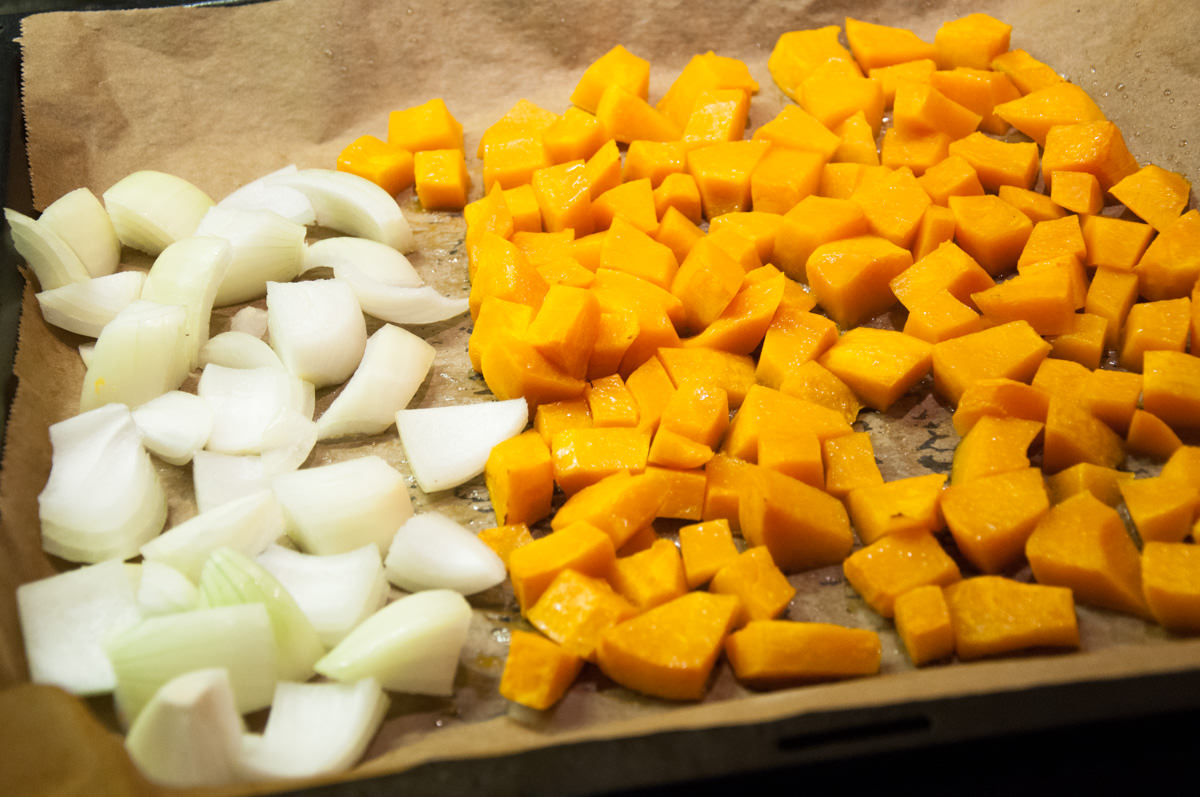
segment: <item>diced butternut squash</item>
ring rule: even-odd
[[[909,29],[873,23],[847,16],[845,23],[845,35],[851,51],[862,69],[868,71],[874,68],[916,60],[933,58],[936,51],[934,45],[921,39]]]
[[[1009,50],[994,57],[991,64],[992,69],[1008,76],[1022,95],[1065,80],[1052,67],[1036,59],[1025,50],[1019,48]]]
[[[1029,92],[1019,98],[998,104],[994,110],[997,115],[1041,145],[1045,145],[1048,132],[1053,127],[1105,120],[1104,113],[1083,88],[1071,82],[1058,81]]]
[[[589,407],[581,392],[580,397],[545,403],[538,406],[534,414],[533,427],[540,434],[547,445],[549,445],[555,433],[563,429],[593,426]]]
[[[699,95],[704,91],[720,89],[740,89],[751,94],[757,93],[759,87],[745,63],[737,59],[718,55],[711,50],[701,54],[693,55],[656,104],[656,108],[665,114],[681,127],[685,125]]]
[[[1103,266],[1120,269],[1132,269],[1139,262],[1156,231],[1151,225],[1133,220],[1101,215],[1086,216],[1080,224],[1085,246],[1085,264],[1091,267]]]
[[[414,155],[414,183],[417,196],[423,208],[427,210],[462,210],[467,203],[471,181],[466,166],[464,152],[460,148],[417,151]]]
[[[889,286],[898,300],[910,311],[922,298],[945,290],[960,301],[974,306],[970,298],[973,294],[991,287],[995,284],[991,275],[972,257],[953,241],[947,241],[915,262],[890,281]]]
[[[766,153],[771,144],[767,140],[742,140],[722,142],[698,147],[689,151],[687,157],[688,172],[695,178],[700,194],[704,215],[710,218],[725,213],[751,209],[750,177],[757,164]]]
[[[1171,225],[1187,208],[1191,185],[1185,176],[1154,164],[1147,164],[1116,182],[1109,190],[1113,197],[1155,230],[1162,231]]]
[[[954,653],[954,630],[944,593],[940,585],[926,584],[909,590],[897,596],[893,604],[895,627],[914,666],[921,666],[952,657]]]
[[[865,405],[884,412],[927,374],[932,366],[933,345],[903,332],[869,327],[857,327],[846,332],[820,357],[819,362],[848,385],[860,398]]]
[[[604,531],[587,523],[583,522],[566,526],[513,550],[509,556],[509,576],[515,595],[522,610],[532,606],[560,572],[568,569],[599,578],[607,577],[615,560],[615,550],[611,537]]]
[[[494,526],[481,530],[477,537],[500,556],[507,569],[510,554],[516,549],[534,540],[529,527],[526,523],[516,523]]]
[[[758,210],[775,213],[785,214],[805,198],[816,193],[819,185],[822,170],[828,159],[822,152],[783,146],[772,146],[758,162],[750,176],[751,206]]]
[[[1119,485],[1122,480],[1134,478],[1134,473],[1084,462],[1069,467],[1046,477],[1046,484],[1050,499],[1052,504],[1058,504],[1077,493],[1087,491],[1110,506],[1116,506],[1122,501]]]
[[[1079,398],[1090,411],[1123,436],[1127,433],[1132,417],[1140,402],[1142,387],[1142,379],[1140,374],[1131,372],[1106,369],[1096,369],[1091,371],[1085,380]]]
[[[551,528],[556,532],[581,522],[603,531],[610,536],[614,550],[621,548],[633,535],[652,523],[658,512],[664,499],[661,480],[653,474],[646,473],[634,474],[624,471],[619,471],[570,495],[551,520]]]
[[[679,549],[684,568],[688,589],[696,589],[708,583],[716,572],[737,558],[739,552],[735,543],[729,521],[723,518],[684,525],[679,530]]]
[[[1033,224],[1027,216],[994,193],[978,196],[955,196],[948,199],[949,206],[956,216],[956,242],[990,274],[995,276],[1014,268],[1033,228]]]
[[[934,35],[937,62],[941,68],[968,67],[980,69],[989,69],[994,59],[1009,50],[1012,26],[986,13],[976,12],[941,24]]]
[[[1050,396],[1044,433],[1043,454],[1043,468],[1048,474],[1081,462],[1090,462],[1101,466],[1114,467],[1121,463],[1125,456],[1123,438],[1088,410],[1081,406],[1073,396],[1055,393]]]
[[[594,294],[585,289],[558,284],[549,286],[526,334],[531,345],[548,360],[570,376],[581,378],[586,377],[588,364],[596,344],[600,329],[600,306]]]
[[[1117,182],[1139,170],[1137,162],[1128,149],[1119,128],[1108,119],[1053,126],[1047,131],[1042,157],[1043,176],[1053,196],[1053,184],[1055,175],[1061,172],[1084,172],[1096,177],[1101,192],[1108,192]]]
[[[1183,443],[1182,439],[1169,425],[1156,415],[1139,408],[1134,410],[1125,437],[1126,452],[1166,462]]]
[[[819,489],[780,473],[752,465],[752,474],[738,503],[739,526],[744,537],[753,545],[762,545],[768,549],[778,567],[787,574],[840,563],[851,551],[854,540],[846,510],[839,500]]]
[[[500,694],[508,700],[538,710],[548,710],[559,701],[578,675],[584,663],[582,658],[569,652],[538,633],[516,629],[511,634],[507,657],[498,688]]]
[[[834,496],[843,499],[855,489],[882,484],[884,480],[878,465],[869,432],[856,432],[828,439],[822,444],[822,454],[825,476],[825,491]]]
[[[1019,418],[1044,423],[1050,397],[1044,390],[1023,382],[1003,377],[976,380],[963,391],[954,412],[952,423],[959,435],[965,437],[981,418],[988,416],[1000,418]]]
[[[663,410],[675,391],[675,387],[658,357],[651,357],[637,368],[625,379],[625,385],[633,397],[638,411],[638,428],[652,434],[657,430]]]
[[[949,196],[966,196],[983,194],[984,190],[978,172],[968,159],[959,154],[948,154],[947,157],[926,169],[917,179],[934,204],[947,207]]]
[[[1122,480],[1117,484],[1126,509],[1143,544],[1150,541],[1169,542],[1182,542],[1190,535],[1197,511],[1200,506],[1200,489],[1168,477],[1157,476]]]
[[[996,473],[1029,468],[1031,464],[1029,452],[1044,427],[1043,422],[1016,417],[983,415],[962,438],[955,450],[951,469],[950,484],[959,484]]]
[[[1148,609],[1155,621],[1171,632],[1183,634],[1200,634],[1200,548],[1191,543],[1149,542],[1143,550],[1141,560],[1142,585]]]
[[[679,550],[671,540],[656,537],[649,547],[631,555],[618,557],[614,565],[610,578],[613,588],[630,602],[639,611],[644,611],[680,596],[688,591],[683,561]]]
[[[750,621],[775,619],[785,612],[796,591],[782,571],[777,567],[768,549],[764,547],[750,547],[717,571],[709,582],[708,591],[712,593],[733,595],[739,598],[740,608],[733,627],[741,627]]]
[[[623,182],[604,191],[592,199],[591,208],[594,230],[603,230],[611,228],[615,220],[620,219],[628,226],[648,237],[657,228],[658,222],[657,211],[649,178],[642,178]],[[611,261],[605,264],[604,253],[602,248],[602,263],[604,267],[613,267]]]
[[[794,207],[785,213],[775,241],[775,264],[791,278],[800,282],[807,282],[806,265],[812,254],[822,244],[863,235],[869,231],[869,223],[861,205],[846,199],[839,199],[815,195],[811,195],[801,199]]]
[[[554,488],[553,466],[548,445],[536,430],[529,429],[494,446],[488,456],[485,467],[485,482],[497,520],[501,525],[517,523],[532,524],[550,515]]]
[[[1130,270],[1102,265],[1095,269],[1085,299],[1085,312],[1104,318],[1107,324],[1105,338],[1105,345],[1110,348],[1115,347],[1119,340],[1120,332],[1123,327],[1129,311],[1138,298],[1138,276]]]
[[[874,131],[878,132],[881,125],[884,107],[883,91],[879,82],[863,75],[860,69],[842,67],[843,62],[830,61],[818,66],[810,72],[801,85],[799,105],[831,130],[850,117],[862,111]]]
[[[531,176],[531,182],[541,213],[544,229],[551,232],[572,229],[577,237],[589,235],[594,229],[591,205],[591,191],[585,173],[585,160],[575,160],[537,169]]]
[[[1145,299],[1154,300],[1176,298],[1189,295],[1200,276],[1200,255],[1197,248],[1200,241],[1200,209],[1191,209],[1180,216],[1163,229],[1149,244],[1134,269],[1138,277],[1139,292]]]
[[[1014,321],[934,344],[932,356],[932,368],[936,391],[955,404],[966,388],[979,379],[1004,378],[1022,382],[1029,382],[1051,347],[1026,321]]]
[[[801,83],[814,68],[830,60],[836,59],[851,62],[855,61],[852,52],[840,43],[841,27],[837,25],[828,25],[818,28],[786,31],[779,36],[769,55],[767,65],[773,80],[782,91],[795,102],[799,100]]]
[[[752,688],[767,689],[807,683],[872,675],[879,671],[882,655],[882,645],[877,633],[869,629],[851,628],[828,623],[763,620],[753,622],[729,635],[725,644],[725,652],[739,681]]]
[[[661,501],[656,517],[698,522],[703,518],[708,479],[704,468],[692,470],[682,470],[649,465],[644,473],[657,481]]]
[[[725,390],[730,408],[735,410],[741,406],[749,390],[755,383],[755,362],[750,356],[712,349],[698,347],[694,348],[660,348],[657,355],[676,387],[688,385],[702,385]]]
[[[589,158],[602,146],[607,139],[606,133],[595,115],[577,106],[569,106],[543,133],[543,144],[551,162],[556,163]]]
[[[927,585],[945,586],[959,580],[962,576],[958,566],[934,536],[928,532],[911,532],[903,534],[888,535],[856,551],[845,560],[843,567],[847,580],[870,607],[885,617],[893,617],[896,599],[910,590]]]
[[[358,175],[378,185],[393,196],[410,187],[414,180],[413,152],[398,144],[385,141],[368,134],[357,137],[339,153],[335,169]]]
[[[502,400],[524,397],[533,413],[543,403],[581,397],[586,387],[586,381],[570,376],[546,359],[524,338],[507,334],[499,336],[482,351],[480,370],[486,383],[496,397]]]
[[[585,390],[584,398],[588,402],[593,427],[633,427],[638,425],[639,418],[637,405],[634,397],[619,374],[610,375],[591,380]]]
[[[602,95],[608,87],[616,85],[643,99],[649,95],[650,63],[645,59],[632,53],[619,43],[588,65],[568,99],[571,103],[591,113],[596,113]]]
[[[658,606],[609,629],[602,634],[597,654],[599,668],[617,683],[646,695],[673,700],[698,700],[704,696],[711,673],[733,623],[739,604],[737,597],[695,591]]]
[[[1086,492],[1081,492],[1052,507],[1039,522],[1026,544],[1026,554],[1038,583],[1070,588],[1078,602],[1141,616],[1147,615],[1141,582],[1140,554],[1117,510]]]
[[[1001,137],[1009,131],[1009,123],[994,114],[995,105],[1020,97],[1021,92],[1007,74],[990,68],[976,68],[962,66],[951,69],[937,70],[930,75],[931,84],[950,99],[981,115],[980,131]]]
[[[759,440],[777,427],[788,426],[794,429],[811,431],[820,441],[851,432],[851,428],[843,413],[756,383],[749,390],[730,424],[721,449],[732,456],[749,461],[756,461]]]
[[[813,250],[805,265],[808,282],[820,306],[843,328],[855,326],[888,310],[896,301],[888,285],[889,281],[912,265],[912,253],[880,236],[869,234],[825,243]]]
[[[947,97],[931,83],[901,81],[897,84],[893,108],[893,121],[896,129],[901,131],[934,132],[945,134],[952,141],[961,139],[976,131],[982,119],[981,115]]]
[[[1020,470],[1008,471],[948,486],[942,496],[941,509],[947,525],[960,551],[973,566],[986,573],[1002,573],[1021,562],[1026,542],[1038,522],[1050,507],[1042,472],[1035,467]]]
[[[603,631],[612,626],[637,614],[637,608],[613,589],[606,580],[586,575],[572,569],[560,570],[534,603],[523,612],[532,625],[563,648],[585,660],[594,660],[596,646]]]
[[[863,406],[862,401],[849,384],[816,360],[810,360],[791,369],[779,385],[780,392],[813,402],[822,406],[842,412],[847,422],[853,424],[856,420]]]
[[[856,488],[846,496],[845,501],[852,523],[861,541],[868,546],[888,535],[938,531],[944,527],[940,501],[946,479],[945,474],[931,473],[900,478]]]
[[[1179,298],[1137,302],[1129,310],[1122,333],[1119,361],[1121,367],[1134,371],[1142,370],[1145,353],[1150,350],[1182,353],[1187,349],[1192,311],[1190,297],[1184,296]]]
[[[1077,649],[1081,643],[1074,601],[1070,588],[1019,582],[1002,576],[986,575],[961,580],[944,589],[955,632],[955,651],[960,660],[969,660],[1033,649]]]

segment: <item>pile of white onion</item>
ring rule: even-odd
[[[431,408],[408,407],[434,363],[434,347],[406,327],[451,319],[467,311],[467,300],[445,297],[425,283],[406,257],[416,241],[396,199],[363,178],[336,171],[288,167],[256,180],[217,202],[180,177],[154,171],[130,173],[98,198],[85,188],[66,194],[35,219],[6,209],[15,245],[39,285],[37,299],[46,322],[94,341],[79,347],[87,366],[77,414],[51,426],[52,472],[38,499],[44,549],[79,566],[17,588],[18,607],[32,679],[84,696],[112,694],[133,760],[152,781],[179,787],[337,773],[356,764],[383,720],[391,692],[449,696],[472,615],[467,597],[504,581],[504,564],[471,530],[434,511],[415,513],[403,473],[378,455],[367,454],[320,466],[305,466],[317,441],[397,432],[412,476],[425,493],[449,489],[481,475],[491,446],[523,430],[529,420],[523,399]],[[197,514],[168,528],[167,496],[154,461],[191,468]],[[228,330],[209,337],[213,308],[245,303]],[[120,267],[123,247],[153,255],[149,271]],[[243,715],[271,707],[263,733],[248,732]],[[326,410],[315,417],[318,390],[341,387]],[[338,233],[309,244],[313,224]],[[369,336],[367,315],[382,323]],[[181,388],[195,374],[194,393]]]

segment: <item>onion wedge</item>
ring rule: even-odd
[[[266,727],[261,735],[249,734],[243,737],[239,771],[247,779],[274,779],[330,775],[343,772],[359,761],[381,724],[389,705],[389,699],[376,679],[366,678],[353,683],[301,683],[280,681],[277,685]]]
[[[396,412],[396,426],[411,469],[422,491],[430,493],[455,487],[483,473],[492,446],[521,432],[528,422],[528,406],[523,398],[426,408],[403,409]]]
[[[470,530],[443,514],[431,511],[415,515],[400,527],[393,539],[385,561],[388,580],[402,589],[411,592],[432,589],[450,589],[469,596],[503,583],[507,575],[506,567],[502,559]]]
[[[179,788],[230,785],[240,779],[238,766],[245,727],[237,706],[229,673],[225,668],[213,667],[188,671],[174,677],[159,688],[131,725],[125,739],[125,747],[138,769],[151,781],[160,785]]]
[[[52,684],[78,695],[92,695],[110,692],[115,686],[115,675],[103,646],[104,639],[111,633],[136,623],[140,618],[134,583],[121,559],[111,559],[23,584],[16,588],[17,608],[31,680],[35,683]]]
[[[205,367],[215,364],[223,367],[240,369],[264,367],[284,368],[282,361],[272,348],[262,339],[246,332],[230,330],[211,337],[202,347],[200,353],[200,364]]]
[[[140,299],[131,303],[103,328],[97,340],[81,391],[80,410],[84,412],[114,401],[134,407],[181,386],[190,369],[187,341],[187,310],[182,305],[161,303]]]
[[[319,388],[344,382],[351,375],[363,356],[367,338],[366,322],[356,297],[347,284],[335,279],[267,283],[268,334],[271,346],[291,373]]]
[[[259,454],[268,446],[264,437],[270,427],[290,412],[311,420],[316,400],[313,385],[295,377],[284,370],[270,366],[251,368],[231,368],[211,363],[202,370],[197,386],[197,395],[208,403],[213,413],[213,426],[207,445],[207,450],[229,454]]]
[[[211,433],[213,421],[212,411],[208,403],[195,394],[173,389],[133,409],[132,417],[143,436],[143,444],[147,450],[169,464],[180,466],[190,462],[196,451],[203,448]]]
[[[415,239],[410,226],[397,201],[380,186],[358,175],[331,169],[312,168],[278,172],[263,179],[266,186],[282,185],[302,191],[313,204],[318,225],[355,236],[378,241],[404,253],[412,251],[415,246]]]
[[[271,177],[282,174],[294,174],[297,170],[296,165],[288,165],[276,171],[257,179],[238,188],[217,202],[217,206],[224,208],[247,210],[270,210],[295,223],[307,226],[316,223],[316,214],[312,203],[304,193],[294,188],[280,184],[271,184]]]
[[[317,421],[320,440],[361,434],[366,435],[382,433],[394,423],[396,412],[406,407],[424,381],[435,359],[436,349],[422,338],[397,326],[386,323],[368,337],[360,364],[342,390]]]
[[[372,279],[361,271],[350,267],[343,267],[336,277],[351,287],[363,311],[375,318],[390,323],[406,325],[421,325],[441,322],[461,315],[469,309],[469,299],[447,297],[431,286],[425,285],[418,287],[388,285]]]
[[[186,347],[190,371],[198,366],[200,349],[209,337],[211,315],[218,288],[222,283],[232,259],[232,250],[229,243],[222,238],[191,236],[168,245],[155,260],[146,277],[141,298],[165,304],[180,304],[187,310]]]
[[[203,216],[215,202],[198,187],[181,177],[155,170],[141,170],[130,174],[120,180],[103,193],[103,201],[117,235],[122,244],[156,256],[171,243],[194,234]]]
[[[96,563],[111,558],[128,558],[135,555],[141,545],[161,532],[167,517],[167,497],[127,406],[110,404],[56,423],[49,427],[52,454],[50,475],[38,498],[43,548],[49,553],[74,562]]]
[[[81,187],[64,194],[49,205],[39,218],[39,224],[56,232],[77,255],[91,277],[100,277],[114,273],[120,264],[121,244],[108,212],[101,202],[89,189]]]
[[[314,665],[317,672],[331,679],[346,683],[374,677],[386,690],[440,696],[451,696],[461,653],[472,617],[471,606],[461,594],[452,590],[428,590],[399,598],[366,619]]]
[[[274,543],[256,557],[256,561],[275,576],[293,596],[313,624],[326,647],[333,647],[357,624],[384,605],[388,594],[388,586],[380,553],[376,545],[370,544],[342,553],[321,556],[303,553]]]
[[[381,284],[405,287],[420,287],[425,282],[405,255],[394,248],[374,240],[350,236],[337,236],[316,241],[308,245],[305,252],[304,267],[305,272],[321,267],[331,268],[336,277],[340,270],[350,268]]]
[[[307,468],[280,475],[273,480],[273,488],[285,514],[288,535],[305,552],[315,554],[333,554],[352,550],[369,543],[375,544],[383,556],[396,531],[414,512],[403,475],[377,455],[366,455],[326,465]]]
[[[128,270],[82,281],[69,283],[55,288],[38,292],[36,296],[43,319],[48,323],[69,332],[94,338],[98,337],[104,326],[141,295],[146,273],[138,270]]]
[[[57,233],[39,224],[37,220],[15,210],[5,208],[5,218],[10,228],[14,247],[33,273],[41,291],[51,290],[71,283],[84,281],[92,277],[78,256]]]
[[[269,210],[242,210],[215,206],[205,214],[194,232],[195,236],[212,236],[227,240],[232,246],[232,260],[216,294],[214,304],[219,307],[255,300],[265,295],[267,283],[271,281],[289,281],[298,276],[303,263],[306,228]]]
[[[141,573],[137,588],[137,604],[143,616],[153,616],[193,610],[198,604],[198,590],[188,577],[172,566],[158,560],[145,560],[139,565]]]

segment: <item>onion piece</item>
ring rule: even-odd
[[[342,390],[317,421],[319,438],[323,440],[361,434],[379,434],[394,424],[396,412],[408,405],[425,379],[434,361],[436,349],[422,338],[397,326],[385,323],[368,338],[360,363]]]
[[[135,555],[141,545],[161,532],[167,517],[166,494],[151,460],[141,443],[141,435],[126,405],[110,404],[53,424],[49,428],[52,457],[49,477],[38,497],[43,548],[49,553],[74,562],[96,563],[111,558],[128,558]]]
[[[156,170],[140,170],[127,175],[103,193],[103,200],[121,244],[156,256],[171,243],[194,234],[203,216],[214,204],[213,200],[199,188],[183,178]]]
[[[197,607],[199,594],[197,588],[187,576],[172,566],[164,562],[155,560],[144,560],[140,565],[141,573],[137,588],[137,604],[143,616],[154,616],[192,610]]]
[[[133,584],[121,559],[110,559],[20,585],[16,590],[17,610],[31,682],[58,686],[76,695],[92,695],[111,692],[117,679],[102,644],[108,634],[137,623],[141,617]]]
[[[393,539],[385,560],[387,578],[391,583],[409,592],[443,588],[470,595],[483,591],[503,582],[508,574],[503,560],[471,531],[442,513],[431,511],[415,515],[400,527]]]
[[[193,481],[193,491],[199,512],[204,513],[224,505],[247,497],[264,489],[269,489],[274,475],[267,470],[258,454],[241,455],[227,454],[205,450],[195,452],[192,463]]]
[[[119,314],[121,310],[140,297],[147,272],[136,270],[127,270],[64,285],[52,289],[39,291],[36,296],[43,319],[48,323],[66,331],[94,338],[98,336],[105,325]]]
[[[190,462],[195,452],[204,447],[211,433],[213,421],[212,411],[208,403],[195,394],[173,389],[133,409],[132,416],[143,437],[143,444],[147,450],[169,464],[180,466]]]
[[[464,597],[456,591],[439,589],[415,593],[397,599],[363,621],[314,666],[317,672],[331,679],[345,683],[367,678],[376,678],[384,688],[392,691],[439,696],[451,696],[461,653],[472,617],[471,607]]]
[[[461,315],[469,310],[469,300],[465,298],[451,298],[440,293],[430,285],[415,287],[388,285],[372,279],[360,270],[347,266],[340,269],[336,278],[349,284],[364,312],[383,321],[396,324],[420,325],[441,322]]]
[[[215,297],[215,306],[225,306],[262,298],[266,291],[266,284],[271,281],[289,281],[298,276],[303,263],[306,227],[268,210],[243,210],[213,206],[204,216],[194,234],[198,236],[213,236],[227,240],[232,245],[232,261]]]
[[[351,173],[328,169],[311,168],[288,172],[279,172],[262,179],[267,186],[283,185],[299,190],[309,198],[315,210],[317,224],[340,232],[381,242],[403,253],[411,252],[416,244],[411,228],[398,203],[386,190],[367,179]]]
[[[230,320],[230,331],[243,332],[261,339],[265,337],[267,330],[267,310],[253,305],[249,305],[239,309]]]
[[[367,455],[326,465],[302,469],[275,477],[272,486],[285,514],[288,536],[305,552],[315,554],[344,553],[369,543],[377,545],[381,555],[385,553],[395,532],[414,513],[403,475],[377,455]]]
[[[277,686],[265,728],[261,735],[247,734],[243,739],[239,770],[246,779],[274,779],[328,775],[344,772],[360,760],[383,721],[390,701],[378,682],[371,677],[352,683],[308,683],[280,682]]]
[[[218,207],[245,210],[270,210],[295,223],[307,226],[316,223],[316,213],[312,203],[303,192],[285,185],[270,183],[272,176],[284,174],[294,174],[298,169],[293,163],[276,171],[241,186],[217,202]]]
[[[108,638],[104,645],[117,677],[114,693],[118,714],[124,723],[131,724],[159,689],[178,675],[197,669],[220,667],[228,669],[238,711],[243,714],[264,708],[270,704],[276,680],[276,658],[275,639],[266,607],[260,603],[246,603],[237,605],[195,609],[187,612],[145,618]]]
[[[269,366],[253,368],[233,368],[211,363],[204,367],[197,385],[197,395],[208,403],[213,413],[213,426],[207,445],[207,450],[230,454],[260,454],[266,446],[263,438],[269,427],[288,412],[296,413],[311,420],[315,404],[314,385],[293,376],[285,370]]]
[[[80,358],[84,365],[85,369],[91,366],[93,356],[95,347],[95,340],[82,342],[77,348]]]
[[[366,346],[367,334],[365,319],[354,293],[346,283],[331,279],[291,282],[269,282],[267,287],[268,333],[271,346],[289,371],[319,388],[343,382],[348,379],[361,360]]]
[[[68,192],[51,203],[39,217],[39,224],[56,232],[77,255],[91,277],[100,277],[114,273],[120,264],[121,244],[106,208],[90,189],[82,187]]]
[[[186,345],[190,370],[198,366],[200,349],[209,337],[211,315],[217,292],[232,262],[232,250],[229,242],[221,238],[193,236],[175,242],[166,247],[155,260],[146,277],[141,298],[165,304],[179,304],[187,309]]]
[[[245,726],[237,707],[229,673],[225,668],[214,667],[188,671],[174,677],[159,688],[131,725],[125,739],[125,747],[134,763],[147,779],[159,785],[180,788],[230,785],[240,779],[238,766]]]
[[[146,562],[155,561],[170,565],[193,581],[198,580],[204,564],[212,552],[222,547],[229,547],[251,557],[258,555],[285,535],[285,521],[281,507],[270,489],[261,488],[245,496],[203,510],[192,517],[175,525],[141,547],[140,552]]]
[[[291,594],[312,623],[326,648],[334,647],[356,625],[385,604],[389,592],[379,548],[369,543],[356,549],[337,554],[312,555],[274,544],[258,555],[256,561],[275,576]]]
[[[273,367],[283,369],[283,363],[273,349],[262,339],[246,332],[230,330],[213,336],[205,343],[200,352],[200,364],[205,367],[212,364],[233,368]]]
[[[5,218],[10,228],[14,247],[36,278],[40,291],[51,290],[71,283],[84,281],[92,277],[78,256],[62,238],[52,230],[39,224],[37,220],[10,208],[5,208]]]
[[[337,236],[316,241],[306,246],[303,270],[308,271],[321,267],[331,268],[336,277],[341,269],[352,268],[372,280],[387,285],[407,287],[419,287],[424,284],[424,280],[403,253],[392,247],[374,240],[350,236]]]
[[[187,341],[187,310],[182,306],[139,299],[126,306],[100,333],[81,389],[80,410],[86,411],[116,401],[134,407],[181,386],[190,369]]]
[[[290,408],[276,418],[263,432],[263,447],[260,454],[265,471],[272,474],[281,474],[299,469],[307,460],[318,440],[317,424],[311,418],[311,410],[307,410],[307,415]]]
[[[488,456],[493,446],[521,432],[528,422],[528,406],[523,398],[426,408],[401,409],[396,414],[396,426],[412,472],[422,490],[429,493],[454,487],[483,473]]]
[[[210,607],[257,603],[266,607],[275,638],[277,675],[280,680],[305,680],[313,675],[312,664],[324,654],[324,648],[312,624],[283,585],[268,571],[249,557],[231,548],[223,547],[213,551],[203,567],[198,584],[201,605]]]

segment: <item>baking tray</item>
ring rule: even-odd
[[[767,695],[715,716],[705,707],[679,707],[667,721],[634,719],[594,733],[567,734],[559,741],[514,753],[462,757],[452,748],[404,771],[290,792],[308,794],[459,793],[588,794],[637,791],[715,790],[759,783],[806,785],[838,782],[853,792],[909,781],[935,793],[961,792],[964,777],[1003,770],[1002,779],[977,790],[1007,792],[1009,785],[1040,792],[1090,785],[1106,790],[1122,784],[1144,783],[1145,766],[1165,780],[1182,772],[1188,756],[1183,730],[1200,719],[1200,677],[1194,645],[1168,645],[1154,661],[1131,661],[1120,649],[1097,656],[1064,656],[1050,662],[1021,658],[905,673],[901,690],[887,677],[814,688],[802,711],[782,710]],[[1,166],[6,206],[32,209],[19,98],[19,48],[14,41],[24,12],[80,6],[51,4],[0,17],[4,54],[4,99],[0,123],[10,130]],[[0,367],[5,423],[13,391],[12,365],[22,286],[6,239],[0,275]],[[155,6],[159,3],[90,4],[98,8]]]

